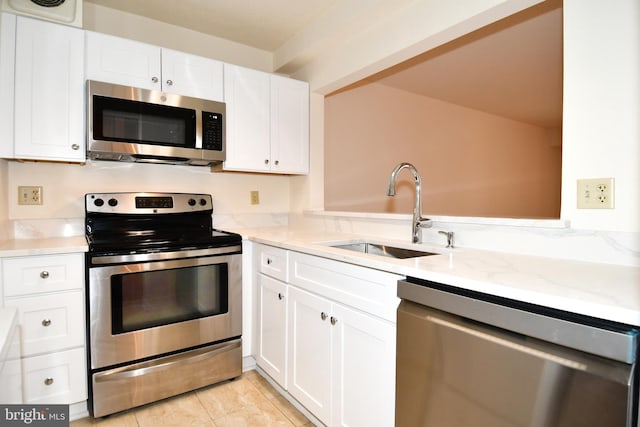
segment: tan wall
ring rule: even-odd
[[[560,200],[561,148],[559,142],[560,129],[552,131],[377,84],[370,84],[327,97],[325,103],[325,210],[410,213],[414,203],[414,192],[408,171],[401,172],[397,196],[391,199],[385,195],[390,172],[397,163],[407,161],[414,164],[422,176],[424,213],[435,215],[541,218],[560,218]]]

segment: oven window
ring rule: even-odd
[[[221,314],[228,312],[228,268],[227,263],[201,266],[114,275],[111,277],[112,333],[117,334]]]

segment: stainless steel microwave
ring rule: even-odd
[[[189,97],[181,95],[88,80],[87,85],[87,157],[96,160],[143,162],[205,166],[225,161],[225,103]]]

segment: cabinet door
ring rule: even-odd
[[[289,393],[301,403],[321,421],[326,424],[330,422],[331,366],[331,355],[332,351],[330,315],[331,303],[327,300],[293,287],[288,286],[288,370],[287,377]]]
[[[192,97],[224,102],[223,81],[223,65],[221,62],[211,59],[162,48],[162,86],[164,91]]]
[[[394,425],[395,399],[395,327],[392,323],[376,318],[335,303],[332,309],[331,320],[333,331],[332,392],[332,426],[375,426],[386,427]]]
[[[88,79],[153,90],[161,90],[161,51],[159,47],[118,37],[92,32],[86,32],[86,78]]]
[[[228,64],[224,64],[224,81],[227,123],[226,124],[226,160],[223,165],[225,170],[260,171],[268,171],[270,167],[270,95],[269,74],[262,72]]]
[[[15,59],[15,44],[16,16],[11,14],[1,13],[0,16],[0,157],[9,158],[14,157],[14,81]]]
[[[306,174],[309,170],[309,83],[284,77],[271,75],[271,170],[279,173]]]
[[[81,162],[85,160],[84,139],[84,32],[79,29],[26,18],[18,16],[16,36],[15,91],[15,157],[20,158]]]
[[[257,364],[279,384],[286,389],[286,344],[286,321],[287,317],[286,302],[286,285],[278,280],[259,274],[258,279],[259,294],[258,299],[258,347]]]

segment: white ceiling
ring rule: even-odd
[[[548,0],[542,4],[425,54],[369,79],[404,90],[545,127],[560,127],[562,117],[562,0]],[[84,0],[89,2],[179,26],[273,52],[305,28],[321,20],[324,13],[335,7],[346,6],[349,0],[161,0]]]

